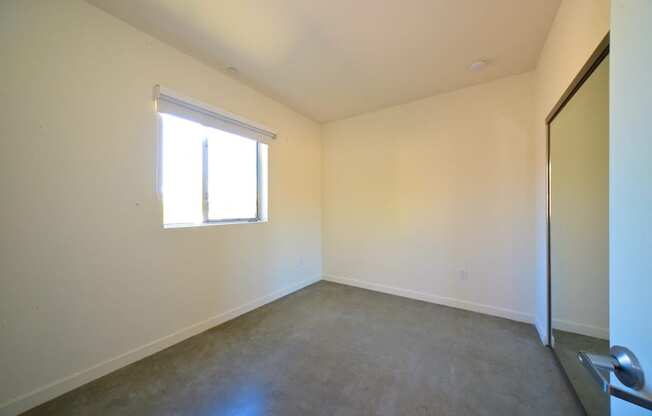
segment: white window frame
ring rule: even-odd
[[[259,222],[262,220],[261,205],[262,184],[263,179],[261,176],[262,155],[260,142],[256,142],[256,216],[252,218],[233,218],[216,220],[212,220],[208,218],[209,210],[209,202],[208,179],[209,170],[208,161],[208,137],[203,138],[202,151],[202,200],[203,220],[202,224],[214,224],[246,222]]]
[[[249,127],[253,130],[263,132],[264,138],[275,139],[277,135],[273,131],[259,124],[245,119],[228,112],[179,95],[156,84],[154,88],[155,109],[157,118],[158,136],[157,191],[161,205],[161,221],[164,228],[179,228],[230,224],[267,222],[269,218],[266,204],[268,199],[268,172],[263,172],[263,163],[267,170],[269,169],[269,149],[265,152],[260,151],[263,145],[270,147],[267,143],[247,137],[241,136],[242,138],[256,141],[256,216],[252,218],[232,218],[216,220],[209,219],[209,202],[208,179],[209,172],[208,161],[208,137],[203,137],[202,148],[202,215],[203,219],[201,223],[164,223],[163,211],[162,167],[163,161],[163,126],[161,114],[158,110],[158,100],[162,97],[176,101],[205,114],[215,115],[221,119],[232,121],[237,125]],[[206,128],[217,128],[208,126],[198,122]],[[264,155],[268,160],[263,161]]]

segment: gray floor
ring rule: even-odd
[[[610,403],[609,396],[602,391],[600,389],[595,381],[581,364],[577,358],[577,353],[581,350],[607,355],[609,354],[609,341],[573,333],[558,330],[554,330],[555,346],[556,353],[588,415],[591,416],[608,416],[610,413]]]
[[[320,282],[117,371],[30,411],[29,415],[166,415],[173,414],[196,415],[470,415],[579,415],[583,413],[549,350],[541,345],[533,326],[474,313],[326,282]]]

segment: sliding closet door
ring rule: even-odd
[[[556,353],[588,414],[593,415],[609,415],[609,397],[605,395],[576,358],[580,350],[604,354],[609,352],[609,60],[607,56],[550,123],[550,192],[551,214],[550,222],[551,264],[551,309],[553,345]]]

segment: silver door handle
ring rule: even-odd
[[[619,346],[612,346],[609,355],[600,355],[581,351],[577,354],[579,360],[598,383],[601,389],[606,393],[650,410],[652,410],[652,400],[640,396],[612,385],[609,380],[600,370],[606,370],[614,373],[619,380],[626,386],[636,390],[642,389],[645,383],[644,373],[637,358],[629,349]]]

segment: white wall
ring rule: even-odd
[[[323,127],[323,274],[329,279],[525,321],[532,321],[534,314],[533,246],[534,196],[531,189],[533,166],[531,132],[533,109],[532,73],[528,73],[327,124]]]
[[[536,249],[536,324],[542,338],[547,342],[548,325],[547,320],[547,247],[546,214],[546,135],[545,118],[603,38],[609,30],[610,6],[609,0],[563,0],[540,56],[535,74],[535,114],[534,135],[535,165],[534,196],[536,203]]]
[[[607,57],[555,118],[550,125],[551,179],[551,260],[552,322],[553,328],[609,340],[609,118],[609,58]]]
[[[0,4],[0,61],[2,65],[0,128],[0,187],[3,196],[0,211],[0,412],[13,413],[45,400],[291,290],[319,278],[321,271],[321,150],[319,126],[279,104],[154,39],[82,1],[45,1],[13,0]],[[156,145],[156,118],[151,97],[154,84],[160,84],[188,96],[267,125],[280,134],[270,147],[270,223],[162,230],[162,213],[155,191]]]

